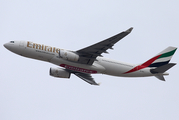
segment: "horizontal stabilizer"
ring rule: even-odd
[[[154,76],[156,77],[160,80],[165,81],[165,79],[163,75],[161,74],[159,75]]]
[[[163,73],[175,65],[177,64],[175,63],[168,63],[170,64],[166,64],[162,66],[158,67],[154,69],[149,70],[152,71],[150,72],[154,74],[159,73]]]

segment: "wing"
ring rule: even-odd
[[[95,61],[97,56],[101,56],[102,53],[107,53],[107,51],[105,50],[109,49],[113,49],[112,46],[120,40],[126,36],[131,32],[133,28],[131,26],[131,28],[114,36],[110,38],[107,39],[95,44],[90,46],[77,51],[76,51],[80,56],[78,63],[79,61],[79,63],[92,65],[94,61]]]
[[[100,84],[96,83],[90,74],[80,73],[74,73],[74,74],[83,80],[87,82],[92,85],[98,85]]]

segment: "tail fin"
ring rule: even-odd
[[[142,64],[142,66],[149,67],[156,67],[154,68],[155,69],[151,68],[150,72],[157,75],[154,76],[156,77],[160,80],[165,81],[165,77],[164,79],[163,75],[168,75],[167,73],[163,73],[165,72],[169,69],[175,65],[177,64],[173,63],[169,63],[172,57],[177,49],[176,47],[169,47],[167,48],[158,54],[154,57]]]
[[[144,63],[139,65],[132,69],[124,73],[125,74],[133,72],[147,67],[153,67],[151,68],[156,67],[156,68],[167,64],[168,64],[170,60],[175,52],[177,48],[175,47],[169,47],[167,48],[158,54],[154,57],[150,59]]]
[[[154,57],[142,64],[141,66],[150,67],[158,67],[168,64],[171,59],[173,55],[177,49],[176,47],[169,47],[167,48],[158,54]]]

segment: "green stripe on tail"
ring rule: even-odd
[[[177,48],[175,50],[162,54],[158,59],[171,56],[174,54]]]

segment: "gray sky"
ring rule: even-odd
[[[110,54],[103,54],[105,57],[134,64],[142,63],[149,59],[164,49],[169,46],[179,47],[179,36],[178,32],[179,24],[179,2],[176,0],[157,0],[140,1],[138,0],[130,2],[125,0],[92,0],[88,1],[80,0],[42,0],[44,1],[36,0],[0,0],[0,41],[1,45],[0,50],[1,55],[0,84],[0,120],[85,120],[109,120],[107,119],[116,120],[145,120],[179,120],[179,89],[178,64],[169,70],[170,75],[166,77],[167,82],[163,82],[154,77],[144,78],[126,78],[103,75],[93,75],[96,81],[102,84],[99,86],[92,86],[73,75],[68,79],[60,79],[49,76],[49,71],[50,67],[58,67],[52,64],[23,57],[17,55],[4,48],[3,45],[11,40],[28,40],[39,43],[66,49],[77,50],[105,39],[134,26],[132,33],[119,42],[114,46],[114,50],[109,50]],[[178,50],[170,62],[179,63]]]

